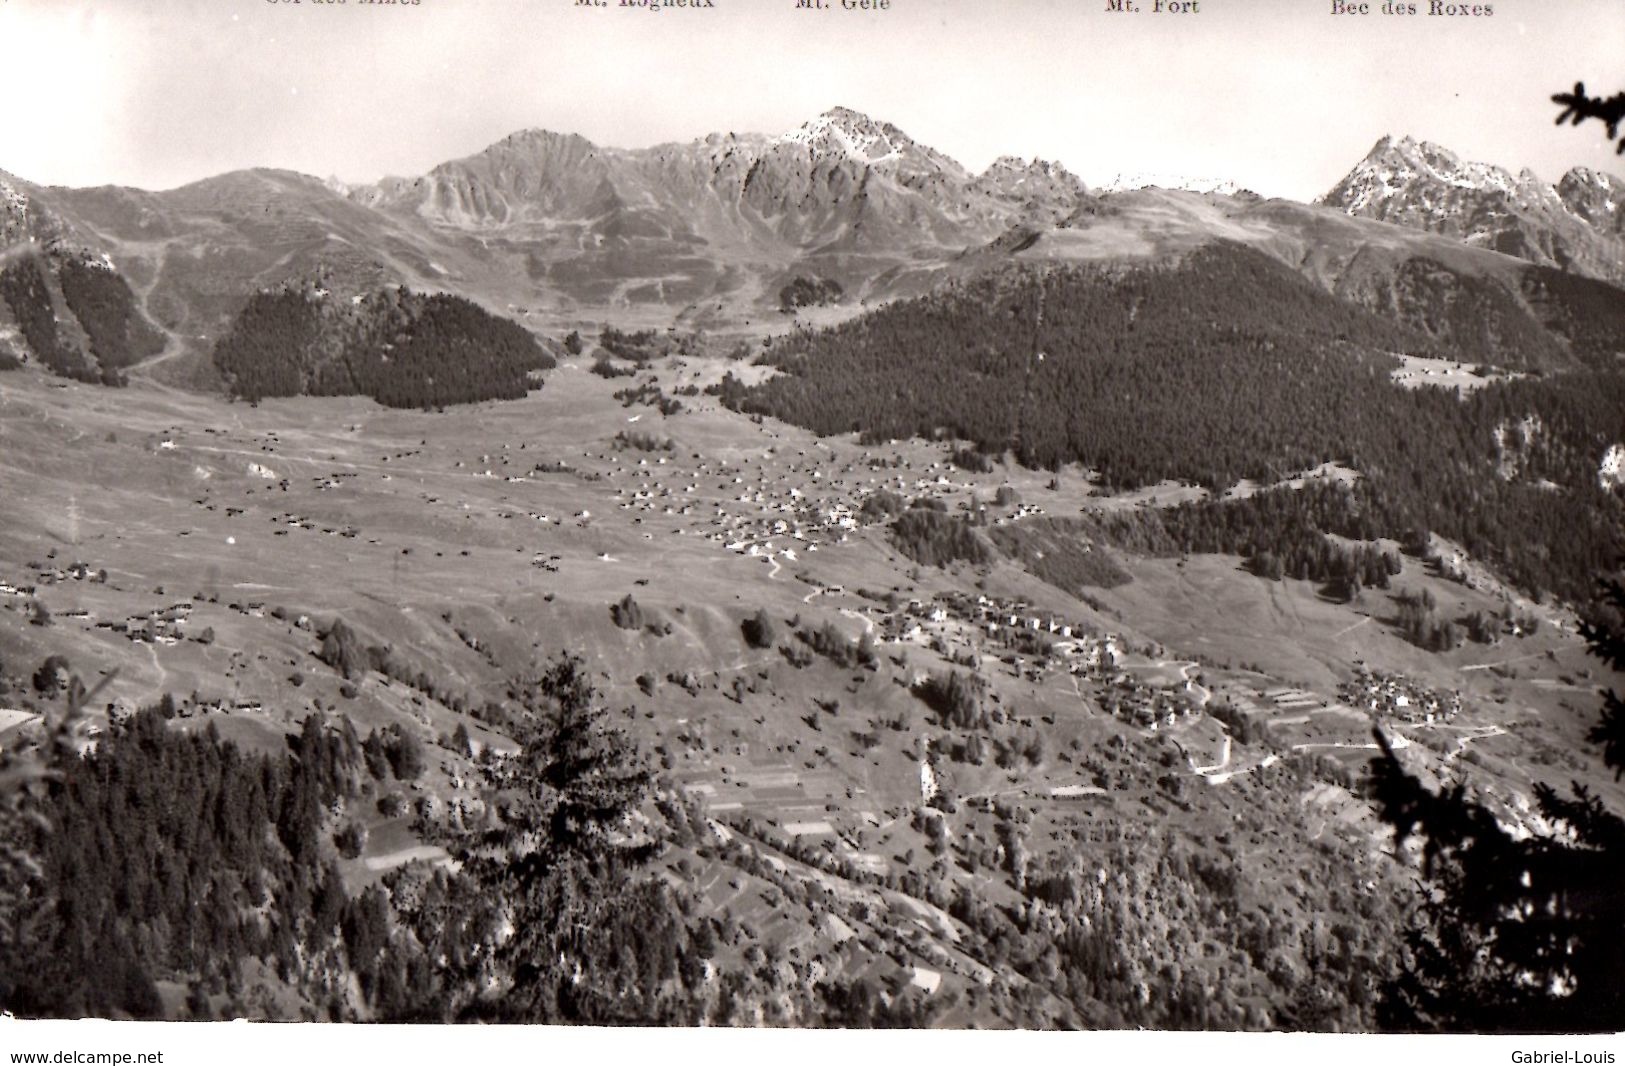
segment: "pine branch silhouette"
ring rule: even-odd
[[[1564,108],[1557,117],[1556,124],[1562,126],[1566,121],[1575,126],[1588,119],[1596,119],[1604,123],[1609,141],[1620,140],[1615,154],[1625,155],[1625,138],[1620,138],[1619,131],[1621,123],[1625,121],[1625,92],[1619,92],[1608,98],[1589,97],[1583,82],[1577,80],[1571,92],[1554,94],[1550,99]]]

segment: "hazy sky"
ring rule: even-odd
[[[580,133],[600,144],[634,147],[721,131],[784,132],[838,103],[889,121],[977,171],[1003,153],[1057,159],[1092,184],[1126,171],[1230,178],[1267,195],[1318,196],[1388,131],[1436,141],[1468,158],[1533,170],[1552,181],[1573,164],[1625,172],[1596,123],[1558,129],[1549,95],[1583,78],[1594,96],[1625,89],[1625,0],[1493,0],[1491,18],[1391,16],[1330,15],[1330,0],[1201,0],[1200,15],[1153,14],[1148,0],[1139,14],[1107,14],[1104,0],[893,0],[891,12],[795,11],[792,0],[714,0],[716,10],[574,9],[572,0],[422,0],[415,6],[224,0],[0,0],[0,168],[37,182],[169,187],[234,168],[263,164],[356,181],[420,172],[530,126]]]

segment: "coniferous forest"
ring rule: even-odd
[[[92,753],[57,755],[53,781],[18,815],[0,811],[0,857],[25,854],[36,870],[0,884],[0,1007],[26,1017],[265,1017],[412,1022],[487,1021],[607,1024],[815,1024],[847,1027],[927,1025],[955,1003],[865,976],[820,977],[816,961],[791,964],[744,922],[710,910],[656,860],[674,846],[771,878],[774,869],[744,845],[715,843],[700,812],[666,790],[628,739],[613,728],[578,659],[566,658],[514,684],[517,755],[481,761],[483,804],[450,820],[419,816],[421,830],[444,845],[455,864],[412,863],[358,886],[343,871],[354,855],[358,807],[391,800],[416,772],[411,760],[390,757],[400,738],[359,734],[348,719],[309,717],[280,753],[249,754],[211,730],[178,729],[167,704],[145,709],[103,736]],[[1020,813],[1000,807],[998,832],[968,860],[1020,886],[1021,906],[991,906],[969,885],[952,886],[911,870],[885,886],[929,902],[963,923],[966,949],[1019,977],[1002,1013],[1033,1026],[1182,1028],[1279,1024],[1305,1028],[1371,1027],[1398,915],[1391,902],[1352,890],[1334,871],[1358,857],[1330,841],[1310,857],[1319,872],[1281,897],[1252,889],[1233,848],[1212,850],[1173,831],[1089,843],[1090,863],[1029,854]],[[1042,759],[1041,742],[982,738],[988,723],[980,680],[955,673],[928,681],[919,692],[949,728],[973,731],[968,759]],[[1273,818],[1274,778],[1301,783],[1326,769],[1300,758],[1260,782],[1253,819]],[[1220,1000],[1204,995],[1199,973],[1178,963],[1215,954],[1227,975]],[[1102,751],[1087,764],[1111,780],[1144,772],[1115,751]],[[787,879],[774,882],[804,905],[837,906]],[[1348,921],[1329,929],[1315,914],[1348,915]],[[790,850],[801,862],[820,862],[816,849]],[[1217,931],[1205,947],[1192,938],[1199,928]]]
[[[399,787],[415,768],[388,757],[393,740],[376,734],[361,739],[349,719],[308,718],[282,754],[247,754],[209,729],[189,734],[172,729],[163,708],[144,709],[107,736],[85,757],[66,756],[54,767],[61,775],[26,823],[7,819],[8,841],[35,857],[39,875],[0,894],[0,1005],[26,1016],[165,1017],[159,981],[187,987],[186,1016],[281,1014],[286,1007],[247,1000],[256,973],[298,993],[308,1015],[337,1019],[693,1022],[680,993],[698,981],[700,958],[668,888],[639,872],[655,849],[616,844],[609,832],[650,795],[650,777],[625,740],[602,726],[603,712],[571,659],[527,682],[522,754],[506,767],[488,767],[493,816],[444,836],[460,868],[412,866],[360,891],[347,888],[338,868],[355,808]]]
[[[17,321],[23,341],[41,363],[58,375],[85,382],[118,384],[117,374],[110,368],[106,373],[100,372],[81,349],[61,333],[44,272],[35,257],[20,257],[0,271],[0,295]]]
[[[357,856],[359,806],[395,803],[421,764],[403,753],[399,733],[359,735],[350,719],[310,716],[279,754],[247,753],[209,727],[191,733],[174,728],[171,700],[140,711],[105,734],[89,753],[60,749],[41,777],[51,782],[30,799],[7,777],[0,814],[0,1008],[27,1017],[301,1017],[312,1020],[696,1025],[749,1023],[767,1000],[814,1021],[851,1026],[927,1024],[933,1010],[917,997],[881,996],[867,980],[803,983],[772,965],[719,968],[718,952],[748,936],[736,922],[696,912],[693,893],[658,875],[651,861],[672,843],[693,843],[700,814],[661,788],[632,742],[612,726],[579,658],[566,657],[513,683],[515,756],[480,759],[484,801],[450,820],[419,813],[419,829],[443,845],[455,862],[404,866],[359,889],[341,871],[341,860]],[[640,833],[625,830],[640,808],[659,809],[660,818]]]
[[[59,277],[65,302],[87,334],[93,356],[104,370],[114,370],[130,366],[161,351],[165,345],[162,335],[144,320],[135,305],[135,297],[125,279],[107,264],[80,256],[65,258],[60,264]]]
[[[856,432],[868,439],[919,437],[968,440],[979,450],[1043,469],[1076,462],[1096,472],[1107,489],[1132,489],[1172,479],[1222,491],[1245,478],[1268,485],[1332,460],[1361,473],[1347,501],[1287,491],[1179,509],[1165,516],[1181,549],[1251,552],[1267,541],[1302,540],[1292,525],[1363,539],[1404,537],[1422,528],[1450,537],[1530,592],[1588,599],[1593,578],[1625,550],[1625,503],[1598,480],[1598,465],[1609,444],[1625,439],[1625,377],[1604,368],[1494,382],[1461,397],[1453,389],[1401,389],[1390,380],[1394,352],[1471,360],[1473,354],[1336,299],[1261,253],[1220,241],[1170,266],[1014,272],[969,282],[944,293],[895,304],[840,326],[778,339],[762,359],[783,372],[752,388],[725,378],[721,399],[736,410],[780,418],[826,434]],[[1625,320],[1592,316],[1578,348],[1625,350]],[[1584,319],[1566,293],[1591,302],[1595,287],[1546,279],[1540,291]]]
[[[521,325],[491,314],[463,297],[388,289],[342,301],[310,286],[290,286],[254,295],[213,350],[214,365],[226,376],[232,395],[250,400],[291,395],[368,395],[386,406],[431,408],[486,400],[519,398],[539,385],[532,372],[553,367],[555,361]]]
[[[107,262],[84,253],[63,254],[18,256],[0,271],[0,299],[17,323],[22,342],[46,368],[59,375],[84,382],[117,385],[124,384],[123,370],[163,350],[163,336],[142,316],[127,281]],[[77,323],[90,347],[87,353],[71,334],[63,319]],[[0,369],[19,362],[15,356],[0,351]],[[60,296],[61,313],[53,289],[53,281]]]

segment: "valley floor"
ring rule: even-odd
[[[966,474],[926,443],[865,446],[727,412],[702,393],[673,415],[611,397],[620,386],[566,363],[527,399],[427,415],[344,398],[232,403],[139,382],[121,391],[57,382],[27,371],[0,376],[0,665],[20,716],[51,704],[23,682],[51,654],[87,681],[115,673],[95,710],[100,726],[169,695],[182,731],[204,726],[250,749],[279,752],[307,715],[419,733],[431,756],[412,798],[452,806],[480,795],[474,760],[439,743],[461,726],[475,750],[515,747],[490,705],[515,675],[564,651],[581,655],[606,706],[656,764],[667,788],[704,810],[710,843],[678,846],[661,863],[708,914],[728,916],[779,957],[938,1002],[937,1024],[1162,1024],[1185,983],[1226,988],[1214,1027],[1322,1025],[1295,997],[1315,940],[1357,898],[1368,915],[1365,948],[1379,962],[1413,876],[1360,791],[1375,724],[1433,781],[1465,772],[1513,822],[1526,823],[1533,784],[1588,779],[1616,804],[1620,791],[1582,743],[1598,684],[1568,616],[1550,609],[1538,634],[1433,655],[1400,639],[1392,620],[1397,593],[1428,588],[1450,612],[1495,607],[1496,599],[1407,564],[1394,589],[1335,604],[1306,582],[1258,580],[1227,556],[1125,560],[1132,582],[1075,598],[1004,560],[988,568],[915,566],[858,513],[877,488],[958,506],[1013,483],[1023,503],[999,522],[1143,503],[1097,498],[1082,472]],[[1126,970],[1085,994],[990,931],[1051,906],[1046,880],[1093,886],[1094,907],[1125,915]],[[447,853],[402,817],[372,813],[365,850],[341,865],[353,891],[412,863],[447,864]],[[338,617],[407,667],[347,680],[319,659],[321,636]],[[922,682],[958,673],[981,678],[975,712],[962,719],[921,699]],[[714,383],[724,366],[697,359],[655,368],[660,389]],[[806,652],[793,634],[828,625],[870,658]],[[1392,693],[1460,702],[1432,719],[1397,716]],[[1278,948],[1241,948],[1235,923],[1276,928]],[[1145,988],[1138,1015],[1100,1006],[1116,986]],[[740,623],[762,610],[781,639],[753,647]],[[1370,1025],[1370,1015],[1347,1005],[1337,1024]],[[1166,869],[1206,871],[1149,888]]]

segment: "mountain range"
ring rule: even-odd
[[[1508,872],[1539,875],[1488,909],[1521,914],[1591,892],[1619,868],[1564,844],[1564,821],[1625,808],[1614,759],[1595,757],[1595,688],[1615,684],[1575,630],[1625,551],[1625,292],[1617,287],[1618,181],[1578,171],[1550,188],[1407,141],[1386,141],[1319,203],[1266,198],[1210,180],[1127,176],[1094,190],[1057,163],[1005,156],[976,174],[890,125],[838,108],[780,137],[728,134],[634,151],[532,130],[414,177],[354,186],[282,170],[242,170],[166,191],[50,188],[0,174],[0,867],[29,873],[0,879],[0,1009],[19,1015],[692,1025],[1370,1030],[1441,1022],[1412,1001],[1418,953],[1472,906],[1407,834],[1468,825]],[[1516,958],[1462,967],[1473,1027],[1625,1028],[1610,974],[1563,945],[1611,942],[1620,909],[1600,906]],[[1503,1002],[1558,987],[1561,1010]]]
[[[1534,262],[1617,283],[1625,280],[1625,180],[1586,168],[1573,168],[1554,186],[1526,169],[1515,175],[1498,166],[1464,161],[1447,149],[1428,142],[1383,137],[1368,155],[1323,197],[1321,202],[1353,215],[1441,233],[1467,243]]]
[[[159,193],[116,186],[76,189],[39,186],[0,172],[0,247],[12,279],[0,304],[0,350],[74,363],[89,377],[150,358],[172,379],[215,388],[222,383],[208,356],[254,293],[291,284],[356,298],[396,285],[465,297],[544,334],[602,323],[746,332],[779,320],[779,291],[797,278],[833,281],[844,295],[839,313],[934,289],[1011,261],[1043,264],[1166,259],[1223,237],[1257,247],[1343,298],[1390,312],[1435,335],[1480,345],[1483,361],[1563,365],[1577,358],[1550,293],[1579,285],[1587,302],[1603,299],[1625,278],[1625,180],[1577,167],[1555,184],[1460,159],[1436,145],[1386,138],[1314,205],[1259,197],[1221,182],[1122,178],[1094,192],[1059,163],[1006,156],[977,174],[886,122],[838,107],[781,136],[727,133],[637,150],[600,147],[577,135],[529,129],[420,175],[353,186],[272,168],[238,171]],[[102,264],[95,316],[111,319],[92,329],[61,283],[68,262]],[[1500,324],[1487,330],[1466,320],[1463,308]],[[109,355],[113,334],[136,339]]]

